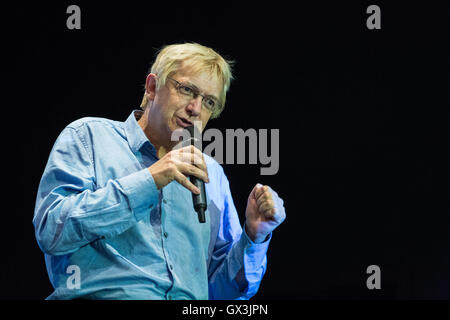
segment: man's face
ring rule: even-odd
[[[177,89],[177,82],[173,81],[168,78],[165,85],[161,86],[158,90],[151,88],[152,84],[152,80],[147,79],[147,92],[154,91],[153,102],[148,114],[148,120],[154,135],[158,134],[158,139],[161,144],[173,145],[171,141],[172,133],[176,130],[193,124],[200,125],[199,129],[203,130],[211,116],[212,113],[202,105],[202,96],[190,99],[184,95],[179,93]],[[207,72],[193,73],[190,67],[186,66],[183,67],[169,77],[187,86],[197,88],[202,95],[214,96],[218,99],[222,89],[222,82],[215,76]],[[157,79],[156,75],[149,75],[149,77],[153,77]]]

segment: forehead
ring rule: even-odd
[[[194,85],[201,91],[208,95],[212,95],[216,97],[219,97],[223,87],[223,81],[215,74],[211,72],[204,70],[195,70],[198,69],[187,65],[182,65],[173,75],[179,81],[193,85]]]

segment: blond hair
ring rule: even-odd
[[[223,88],[219,97],[219,101],[220,107],[213,111],[211,118],[217,118],[224,109],[226,98],[226,94],[229,89],[232,78],[233,80],[232,69],[233,61],[227,60],[212,49],[196,43],[183,43],[164,46],[158,53],[156,58],[149,72],[159,75],[156,87],[158,89],[166,83],[167,77],[175,73],[180,68],[182,63],[191,66],[194,72],[202,72],[207,71],[212,75],[216,75],[219,80],[223,82]],[[145,94],[141,104],[141,109],[145,109],[148,101]]]

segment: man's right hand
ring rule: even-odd
[[[193,175],[201,179],[208,184],[209,181],[206,164],[203,155],[199,149],[192,145],[170,151],[159,160],[148,168],[155,182],[158,189],[161,189],[172,181],[175,180],[193,193],[197,194],[201,193],[199,189],[191,183],[187,176]]]

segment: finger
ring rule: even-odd
[[[207,173],[207,168],[203,153],[197,148],[194,146],[186,146],[188,147],[181,148],[178,152],[178,159],[183,162],[187,162],[193,164],[201,169]]]
[[[195,153],[194,152],[193,146],[187,146],[176,150],[173,150],[171,153],[172,157],[173,157],[178,160],[182,161],[186,161],[187,158],[189,162],[193,162]]]
[[[267,186],[263,186],[260,191],[258,195],[257,193],[256,199],[262,201],[268,200],[272,200],[272,195],[269,190]]]
[[[273,205],[274,208],[272,210],[264,211],[263,213],[267,218],[271,218],[275,219],[278,223],[280,223],[285,220],[286,216],[286,213],[284,207],[284,200],[280,197],[279,196],[277,192],[273,190],[270,186],[267,186],[267,190],[268,189],[272,199]]]
[[[256,199],[256,192],[259,187],[259,184],[256,184],[253,188],[249,196],[249,198],[254,199]]]
[[[188,153],[190,154],[182,153],[184,154],[179,154],[178,160],[181,162],[191,164],[206,172],[207,174],[207,167],[203,157],[200,157],[199,155],[192,153]]]
[[[275,216],[276,210],[275,208],[270,208],[272,209],[269,209],[265,211],[263,211],[263,215],[267,218],[273,218]]]
[[[193,145],[189,145],[191,146],[187,146],[180,149],[179,150],[180,153],[192,154],[196,154],[197,155],[201,158],[203,158],[203,154],[198,148]]]
[[[273,196],[273,198],[279,198],[279,197],[278,193],[269,186],[268,187],[267,185],[268,189]]]
[[[196,147],[197,146],[192,145],[191,148],[192,152],[197,155],[201,157],[202,158],[203,158],[203,154],[201,150]]]
[[[256,201],[258,205],[262,205],[263,203],[268,201],[272,201],[272,199],[269,194],[265,193],[263,193],[260,197],[256,199]]]
[[[261,197],[264,193],[264,186],[258,183],[255,188],[256,188],[255,194],[255,198],[257,199]]]
[[[280,197],[279,196],[273,189],[270,189],[272,194],[272,198],[273,200],[277,205],[282,207],[284,204],[284,200]]]
[[[176,181],[193,193],[198,194],[200,194],[200,190],[194,185],[191,183],[189,179],[185,175],[178,171],[176,171],[174,178]]]
[[[266,201],[268,202],[263,202],[262,204],[258,206],[260,212],[265,214],[267,216],[266,212],[268,212],[274,209],[274,205],[272,201]]]
[[[273,190],[270,186],[267,186],[270,194],[271,195],[271,199],[275,202],[274,203],[283,205],[284,202],[282,198],[280,198],[277,192]]]
[[[209,179],[207,173],[204,171],[191,164],[187,163],[180,163],[178,166],[179,171],[185,175],[194,176],[203,180],[204,182],[209,183]]]

